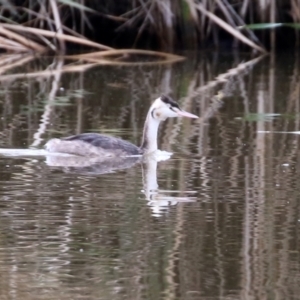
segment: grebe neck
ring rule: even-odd
[[[160,122],[160,120],[154,119],[154,118],[151,111],[149,111],[146,118],[143,131],[143,137],[142,141],[141,148],[145,153],[149,153],[157,150],[157,139],[158,129]]]

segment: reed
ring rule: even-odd
[[[184,48],[198,48],[203,46],[212,45],[219,47],[224,39],[228,40],[228,33],[231,37],[232,45],[244,44],[259,52],[266,52],[264,44],[271,42],[271,47],[275,47],[276,41],[276,33],[274,29],[277,23],[286,23],[295,30],[295,34],[297,38],[300,25],[300,0],[243,0],[238,2],[233,0],[163,0],[137,0],[111,1],[65,0],[52,0],[26,1],[21,5],[15,0],[1,0],[0,4],[1,12],[0,34],[1,48],[8,52],[33,52],[43,53],[51,51],[58,54],[65,54],[70,43],[94,49],[110,50],[112,45],[104,45],[90,40],[86,37],[88,32],[102,30],[104,36],[107,29],[103,24],[109,23],[116,35],[124,35],[124,40],[128,32],[136,34],[132,45],[143,44],[143,38],[153,37],[158,43],[158,48],[164,51],[171,52],[179,45]],[[262,35],[258,38],[254,29],[267,29],[266,23],[271,24],[268,28],[269,34]],[[98,24],[102,24],[100,29]]]

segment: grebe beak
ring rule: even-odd
[[[179,116],[191,118],[199,118],[199,117],[195,115],[190,113],[183,110],[177,110],[176,112],[178,115]]]

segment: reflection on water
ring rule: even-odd
[[[300,89],[299,60],[295,55],[262,58],[257,60],[222,55],[188,60],[173,65],[122,67],[101,66],[88,69],[84,72],[62,72],[67,62],[59,59],[29,60],[0,75],[0,148],[16,148],[41,147],[50,138],[92,131],[117,135],[139,145],[144,120],[151,101],[162,93],[172,93],[184,109],[199,115],[201,120],[170,119],[162,125],[159,135],[160,149],[175,153],[170,159],[164,160],[133,158],[100,164],[86,160],[81,162],[55,157],[0,157],[0,299],[256,299],[298,299],[300,282],[298,233],[300,224],[299,197],[299,135],[284,132],[299,131]],[[46,69],[54,70],[52,77],[40,72]],[[25,72],[40,75],[19,76]]]

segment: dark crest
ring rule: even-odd
[[[160,99],[162,99],[160,100],[167,104],[169,104],[173,107],[179,108],[179,105],[169,96],[165,95],[161,95]]]

